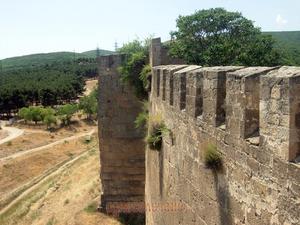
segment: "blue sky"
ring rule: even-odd
[[[197,10],[223,6],[226,10],[242,12],[244,16],[254,21],[257,26],[261,27],[263,31],[277,31],[300,30],[300,0],[294,0],[152,0],[148,1],[142,0],[41,0],[0,0],[0,59],[15,56],[34,53],[60,51],[74,51],[79,52],[94,49],[98,46],[103,49],[113,50],[115,40],[120,46],[125,42],[132,40],[137,37],[144,38],[152,34],[165,40],[169,39],[169,31],[176,29],[176,18],[180,15],[189,15]]]

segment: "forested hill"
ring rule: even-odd
[[[82,53],[62,52],[29,55],[25,56],[10,58],[2,60],[2,68],[0,71],[0,116],[10,117],[12,113],[16,113],[20,108],[34,105],[53,106],[75,101],[81,95],[84,90],[84,80],[88,78],[94,78],[98,75],[96,58],[97,50]],[[98,55],[103,55],[113,53],[105,50],[100,50]]]
[[[83,54],[87,57],[91,58],[95,58],[97,55],[97,50],[91,50],[89,51],[84,52],[80,53]],[[115,53],[115,52],[107,50],[104,50],[100,49],[99,52],[100,55],[107,55]]]
[[[290,62],[289,64],[296,65],[300,65],[300,31],[284,31],[280,32],[263,32],[266,34],[272,35],[275,39],[277,41],[277,45],[279,49],[283,51],[285,53],[285,57],[287,61],[287,63]]]
[[[55,63],[60,63],[64,61],[68,61],[81,58],[95,58],[97,53],[96,54],[96,50],[90,50],[92,51],[81,52],[83,53],[65,52],[57,52],[49,53],[35,54],[16,57],[9,58],[1,60],[2,64],[2,69],[3,71],[12,70],[24,69],[25,68],[27,69],[34,68]],[[112,51],[104,50],[99,50],[99,54],[101,55],[105,55],[113,53]]]

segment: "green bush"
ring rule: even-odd
[[[47,125],[47,129],[51,129],[53,125],[56,125],[57,121],[56,117],[54,116],[56,115],[49,114],[45,116],[43,122]]]
[[[149,90],[149,88],[150,84],[148,78],[149,80],[149,76],[151,76],[151,68],[150,64],[146,64],[148,65],[145,65],[140,73],[139,79],[140,77],[140,79],[143,83],[144,88],[147,90]]]
[[[154,119],[151,118],[148,136],[146,137],[146,141],[150,149],[155,150],[161,150],[163,136],[169,133],[170,131],[159,117],[157,117]]]
[[[92,140],[92,136],[88,135],[84,138],[84,141],[82,141],[86,144],[89,144]]]
[[[87,116],[88,121],[89,120],[92,120],[93,116],[97,114],[98,106],[97,96],[98,94],[98,89],[94,89],[90,94],[90,95],[82,97],[79,102],[78,108],[84,112]]]
[[[92,213],[97,212],[98,205],[97,202],[94,201],[90,203],[84,210],[89,213]]]
[[[143,101],[143,103],[142,112],[139,113],[135,120],[135,124],[136,128],[147,128],[147,124],[149,119],[149,102],[147,101]]]
[[[71,121],[72,116],[78,111],[78,105],[76,104],[67,104],[59,107],[57,113],[59,117],[64,125],[69,125]]]
[[[56,124],[57,120],[55,114],[55,110],[50,107],[47,107],[45,108],[41,106],[31,106],[29,107],[24,107],[19,110],[18,114],[20,118],[24,119],[25,123],[27,123],[27,121],[31,121],[35,122],[36,125],[37,123],[42,121],[45,125],[46,124],[48,129],[52,127],[51,126]]]
[[[30,116],[30,112],[29,108],[25,107],[24,107],[20,109],[18,113],[19,116],[22,120],[23,118],[26,124],[29,118],[30,121],[31,120]]]
[[[25,107],[21,108],[18,113],[20,117],[20,118],[24,119],[25,122],[30,121],[36,122],[34,123],[37,124],[37,122],[43,121],[43,119],[45,115],[46,110],[39,106],[31,106],[27,108]]]
[[[118,51],[118,52],[126,55],[126,59],[124,63],[119,68],[119,72],[121,75],[121,81],[130,85],[134,88],[135,95],[142,100],[148,98],[148,93],[145,87],[149,69],[148,62],[149,64],[149,53],[150,37],[144,41],[137,40],[124,44]]]
[[[212,144],[208,144],[206,148],[205,149],[204,154],[204,158],[206,167],[215,170],[219,170],[222,166],[222,157],[220,153],[218,151],[216,146]]]

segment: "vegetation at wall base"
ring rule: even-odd
[[[220,153],[218,152],[217,147],[213,144],[208,144],[204,150],[204,156],[205,164],[207,168],[212,169],[216,171],[220,170],[222,166],[222,157]]]
[[[93,213],[97,212],[98,205],[97,202],[94,201],[88,205],[84,210],[85,212],[89,213]]]
[[[206,10],[200,10],[189,16],[180,16],[177,20],[177,31],[171,32],[172,40],[169,44],[171,55],[182,58],[188,63],[206,66],[228,65],[263,66],[272,66],[281,65],[283,61],[279,51],[275,47],[275,40],[269,35],[265,35],[261,33],[260,28],[255,27],[252,21],[245,18],[238,12],[229,12],[222,8],[213,8]]]

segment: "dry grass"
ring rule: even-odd
[[[3,139],[8,136],[7,132],[3,130],[0,130],[0,140]]]
[[[118,221],[103,214],[99,213],[94,210],[86,210],[84,209],[90,208],[94,209],[99,201],[100,190],[99,171],[99,158],[98,149],[89,150],[89,153],[76,161],[70,166],[65,169],[58,175],[46,181],[38,187],[35,191],[31,193],[19,202],[0,220],[0,224],[7,225],[47,225],[53,224],[84,225],[96,225],[100,224],[111,225],[122,225]]]
[[[78,138],[78,140],[69,141],[68,143],[61,144],[53,147],[49,149],[38,152],[20,157],[16,159],[9,161],[5,161],[0,163],[0,196],[4,196],[8,193],[17,188],[25,184],[34,178],[40,175],[59,164],[64,162],[88,149],[90,145],[96,144],[92,142],[89,144],[84,144],[82,140]],[[96,138],[93,138],[94,142],[95,142]]]

